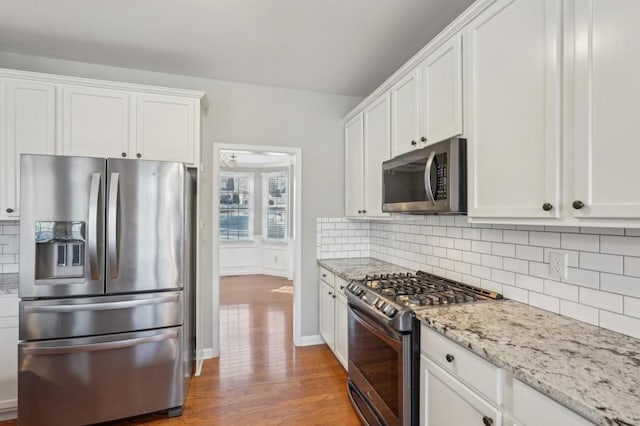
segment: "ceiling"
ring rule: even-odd
[[[3,0],[0,4],[0,51],[224,80],[365,97],[471,4],[472,0],[109,0]]]

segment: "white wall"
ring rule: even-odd
[[[373,221],[369,222],[322,218],[317,223],[318,254],[320,258],[358,257],[368,250],[373,257],[415,270],[421,270],[502,293],[505,297],[634,337],[640,338],[640,232],[636,229],[487,225],[469,224],[466,216],[428,216],[414,217],[400,216],[389,222]],[[549,276],[549,252],[563,252],[568,254],[568,272],[566,280]]]
[[[0,67],[65,75],[206,91],[211,105],[203,123],[204,148],[201,154],[205,167],[201,185],[212,189],[212,168],[213,142],[296,147],[301,147],[303,152],[302,177],[302,286],[301,290],[302,336],[318,335],[317,268],[315,262],[315,234],[317,217],[342,215],[344,208],[344,169],[342,117],[362,99],[360,98],[237,83],[69,61],[4,53],[0,53]],[[213,259],[210,219],[201,227],[205,258]],[[212,301],[210,264],[204,263],[206,269],[203,292],[204,301]],[[205,218],[211,218],[212,191],[205,191],[208,196],[201,199],[209,208]],[[205,330],[205,347],[211,347],[211,330]],[[205,318],[211,317],[211,303],[206,303]]]
[[[293,269],[291,263],[294,259],[290,259],[291,243],[285,243],[265,241],[260,235],[255,235],[253,240],[247,241],[220,242],[220,276],[259,274],[264,274],[285,277],[289,279],[294,279],[291,272]]]

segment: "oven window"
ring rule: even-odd
[[[399,409],[399,381],[401,377],[399,370],[402,354],[397,350],[378,337],[353,318],[350,312],[349,327],[349,358],[393,413],[396,418],[400,418]]]

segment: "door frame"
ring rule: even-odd
[[[302,283],[302,244],[301,240],[302,220],[302,149],[297,147],[227,143],[213,143],[212,172],[212,190],[213,194],[212,203],[212,232],[211,237],[212,245],[212,318],[210,318],[212,326],[212,352],[208,358],[220,357],[220,325],[219,321],[220,307],[220,261],[219,238],[219,210],[217,206],[219,198],[219,188],[217,181],[221,170],[220,165],[220,151],[225,150],[264,152],[276,152],[289,154],[293,156],[294,171],[292,184],[294,189],[291,205],[294,209],[293,246],[293,274],[294,304],[293,342],[295,346],[303,346],[301,327],[302,317],[301,313],[302,299],[301,291]]]

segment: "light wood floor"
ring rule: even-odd
[[[130,420],[110,423],[114,425],[250,425],[356,425],[360,424],[349,402],[346,392],[346,373],[326,345],[296,348],[292,342],[292,317],[293,295],[291,291],[292,282],[282,278],[254,275],[221,279],[220,309],[221,355],[219,359],[205,361],[201,376],[192,380],[185,408],[181,417],[170,419],[160,415],[145,416]],[[4,422],[1,426],[15,425],[15,422]]]

